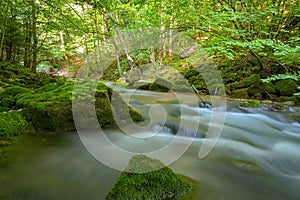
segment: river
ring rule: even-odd
[[[174,133],[178,132],[182,136],[182,140],[178,142],[183,144],[190,143],[190,146],[179,159],[174,162],[169,166],[176,172],[188,176],[199,182],[198,200],[279,200],[283,199],[294,200],[300,199],[300,124],[290,119],[288,113],[278,113],[261,108],[255,109],[240,108],[237,104],[231,102],[227,104],[227,109],[224,126],[220,137],[215,147],[205,158],[199,159],[198,155],[200,147],[205,141],[204,137],[212,114],[217,107],[212,109],[202,108],[193,105],[189,102],[177,102],[175,96],[169,93],[159,93],[144,91],[119,90],[120,94],[136,109],[143,113],[145,117],[150,117],[147,113],[151,107],[154,118],[154,125],[147,128],[145,134],[151,134],[150,138],[136,138],[123,133],[118,129],[108,129],[104,131],[113,143],[129,151],[148,152],[162,147],[171,141]],[[0,158],[0,199],[31,199],[36,200],[41,199],[45,200],[68,199],[76,200],[87,199],[103,199],[110,188],[115,182],[120,174],[117,170],[111,169],[94,158],[86,149],[76,133],[72,133],[45,135],[23,136],[23,141],[6,148],[7,158]],[[198,129],[190,128],[189,124],[195,120],[200,121]],[[156,126],[161,126],[159,133],[151,135],[152,131]],[[167,122],[164,126],[160,117],[167,116]],[[110,155],[116,158],[120,155]],[[183,123],[179,126],[180,119]]]

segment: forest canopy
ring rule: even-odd
[[[0,0],[0,60],[2,70],[9,64],[20,65],[30,69],[35,73],[38,65],[46,62],[55,68],[65,67],[70,71],[75,71],[87,55],[94,55],[98,58],[110,52],[110,48],[102,49],[98,46],[106,46],[107,40],[117,32],[141,28],[154,27],[169,30],[176,30],[191,37],[207,51],[224,74],[225,83],[238,81],[255,73],[259,72],[261,78],[267,78],[277,74],[288,74],[299,76],[300,50],[299,24],[300,20],[300,3],[296,0],[214,0],[210,1],[202,0],[175,0],[171,1],[157,0],[60,0],[9,0],[5,1]],[[115,73],[120,77],[129,69],[118,62],[118,68]],[[170,48],[161,57],[172,57]]]

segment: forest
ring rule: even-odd
[[[0,199],[152,199],[262,199],[299,199],[300,167],[299,151],[300,147],[300,4],[299,0],[112,0],[0,0],[0,186]],[[107,143],[100,137],[94,140],[99,142],[100,150],[90,150],[92,142],[86,135],[98,129],[103,130],[113,144],[124,150],[123,154],[108,153],[109,158],[101,157]],[[168,153],[154,156],[155,148],[167,146],[167,141],[175,145]],[[145,174],[134,172],[135,167],[152,167],[161,166]],[[201,146],[210,150],[202,161],[195,153]],[[124,157],[129,166],[114,167],[106,163],[123,163]],[[184,150],[185,139],[176,141],[177,136],[188,138],[189,147]],[[175,146],[182,150],[181,156],[177,156]],[[214,139],[213,146],[208,147],[208,139]],[[134,157],[135,154],[144,154],[150,157]],[[125,151],[131,153],[131,157],[122,156]],[[79,188],[85,191],[75,192]],[[62,184],[67,185],[63,191]]]

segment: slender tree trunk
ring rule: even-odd
[[[32,37],[33,41],[32,48],[32,59],[31,68],[32,72],[36,73],[37,60],[38,52],[38,44],[37,27],[37,19],[39,12],[39,8],[37,8],[36,0],[32,2],[34,3],[33,4],[32,23]]]
[[[172,33],[173,26],[173,22],[174,24],[173,20],[173,16],[174,18],[173,14],[171,14],[170,21],[169,37],[169,56],[172,57],[173,53],[173,44],[172,46],[173,42],[173,31]]]
[[[135,65],[135,63],[131,56],[130,56],[125,43],[124,39],[119,30],[117,26],[116,27],[116,22],[113,17],[112,13],[109,13],[110,17],[113,22],[113,26],[120,41],[121,45],[121,46],[123,49],[127,59],[130,66],[130,71],[126,79],[129,79],[130,78],[133,71],[133,69]]]
[[[119,49],[116,44],[113,38],[112,40],[111,40],[113,45],[115,49],[115,53],[117,64],[117,68],[120,78],[124,78],[122,72],[120,64],[119,55]]]
[[[4,42],[6,30],[7,16],[8,16],[9,4],[7,3],[5,14],[3,24],[3,28],[1,37],[0,48],[1,53],[0,54],[0,60],[4,60],[4,51],[5,53],[4,46]],[[1,3],[2,5],[2,2]]]
[[[94,16],[94,23],[96,34],[96,47],[97,51],[96,60],[100,62],[99,63],[101,68],[100,70],[102,70],[103,66],[104,68],[102,61],[102,55],[100,43],[99,39],[100,37],[100,33],[98,24],[97,13],[95,9]]]
[[[156,79],[157,75],[157,71],[155,57],[155,51],[152,45],[150,48],[150,61],[152,65],[154,72],[154,77],[152,78]]]

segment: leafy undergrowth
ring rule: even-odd
[[[4,112],[0,113],[0,140],[9,140],[18,135],[30,132],[33,132],[34,130],[33,126],[27,121],[24,119],[22,111],[11,111],[9,112]]]

